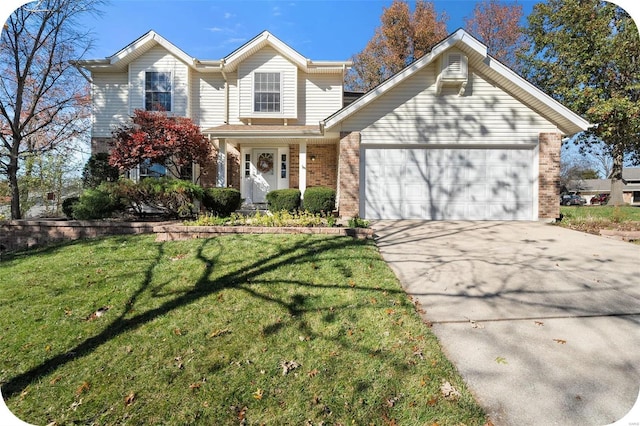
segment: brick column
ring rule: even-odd
[[[560,187],[560,163],[561,135],[558,133],[539,133],[539,178],[538,201],[538,219],[555,219],[559,217],[560,213],[559,205]]]
[[[359,185],[360,173],[359,169],[360,161],[359,155],[360,151],[360,132],[341,132],[340,136],[339,155],[339,169],[338,173],[339,189],[338,209],[341,217],[353,217],[359,214]]]

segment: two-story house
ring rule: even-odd
[[[345,98],[343,82],[350,61],[314,61],[306,58],[266,31],[219,60],[202,60],[191,57],[152,30],[107,59],[80,61],[78,65],[91,73],[93,108],[92,151],[107,151],[112,129],[129,119],[135,109],[158,110],[192,118],[216,149],[210,163],[194,166],[193,179],[205,186],[230,186],[239,189],[247,203],[263,203],[267,192],[275,189],[326,186],[337,189],[339,214],[374,219],[476,219],[527,220],[552,219],[558,216],[559,174],[559,154],[561,138],[586,129],[590,124],[489,56],[486,47],[463,30],[458,30],[433,48],[431,52],[379,86],[355,100]],[[162,173],[162,165],[153,170],[144,165],[130,174],[135,179],[154,173]]]

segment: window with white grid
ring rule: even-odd
[[[256,72],[254,75],[254,112],[281,112],[281,84],[280,73],[276,72]]]

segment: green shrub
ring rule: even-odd
[[[268,203],[268,208],[271,212],[284,211],[292,212],[298,209],[300,205],[301,193],[298,189],[283,189],[271,191],[265,195]]]
[[[151,212],[160,214],[172,218],[193,216],[195,209],[194,201],[204,199],[204,190],[199,186],[187,181],[164,177],[156,179],[149,178],[136,183],[126,179],[121,179],[115,188],[116,198],[125,200],[127,205],[136,213],[140,215]]]
[[[72,196],[74,197],[69,197],[63,200],[62,205],[62,210],[64,214],[67,218],[73,218],[73,205],[78,202],[80,198],[76,196]]]
[[[95,188],[104,182],[116,182],[119,177],[119,172],[117,168],[110,165],[109,162],[109,154],[105,153],[96,153],[91,156],[83,168],[82,176],[83,188]]]
[[[100,184],[97,188],[85,190],[80,196],[77,202],[71,204],[71,214],[74,219],[83,220],[101,219],[109,217],[116,211],[124,209],[124,206],[113,192],[111,187],[106,184]]]
[[[311,213],[316,214],[322,213],[329,214],[333,211],[335,207],[336,191],[330,188],[324,187],[310,187],[305,190],[303,201],[303,209]]]
[[[368,228],[370,224],[369,222],[357,216],[354,217],[349,219],[348,222],[348,226],[351,228]]]
[[[204,195],[202,202],[206,209],[213,214],[221,217],[225,217],[229,216],[240,207],[242,201],[240,191],[233,188],[209,188],[204,191]]]

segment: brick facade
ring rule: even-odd
[[[338,150],[337,144],[325,144],[315,145],[309,144],[307,147],[307,166],[306,187],[322,186],[332,188],[337,190]],[[289,148],[289,188],[299,188],[299,145],[293,143]],[[311,159],[315,156],[315,160]]]
[[[339,196],[338,204],[339,212],[342,217],[353,217],[359,215],[359,189],[360,169],[359,171],[360,160],[359,156],[360,150],[360,132],[341,132],[340,138],[339,159]]]
[[[540,220],[547,219],[555,219],[559,217],[560,213],[559,205],[560,187],[560,163],[561,135],[558,133],[541,133],[539,136],[539,176],[538,205],[538,217]]]

